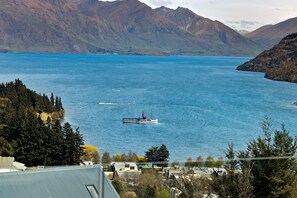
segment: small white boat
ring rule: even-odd
[[[156,118],[146,118],[143,112],[142,115],[142,116],[138,118],[124,118],[122,119],[123,123],[130,123],[145,124],[154,123],[158,123],[158,119]]]

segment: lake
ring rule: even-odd
[[[61,97],[66,114],[65,120],[69,122],[75,130],[79,126],[86,143],[97,146],[100,150],[101,157],[104,151],[108,151],[112,154],[134,152],[141,156],[150,147],[165,144],[170,152],[170,161],[178,160],[183,162],[189,157],[196,158],[199,154],[206,158],[209,154],[216,157],[223,156],[229,143],[233,143],[236,150],[245,149],[247,142],[261,134],[261,121],[266,114],[272,118],[275,128],[280,128],[280,124],[284,122],[291,135],[296,135],[297,124],[296,120],[297,108],[289,104],[297,101],[297,85],[292,83],[271,81],[263,78],[263,73],[244,72],[236,71],[235,67],[250,59],[245,57],[201,57],[177,56],[159,57],[115,55],[71,55],[49,54],[0,54],[0,76],[1,82],[9,82],[19,77],[29,88],[39,93],[44,93],[49,96],[51,92]],[[122,117],[140,117],[142,112],[159,119],[159,124],[122,124]]]

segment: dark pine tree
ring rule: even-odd
[[[158,147],[156,147],[152,146],[152,147],[148,149],[149,150],[145,152],[145,158],[146,158],[148,162],[157,162],[158,160]],[[156,165],[154,164],[156,163],[152,163],[152,166]]]
[[[253,181],[254,193],[255,197],[290,197],[290,189],[294,182],[296,178],[296,171],[294,170],[296,166],[296,161],[295,157],[297,146],[296,138],[291,137],[283,124],[281,130],[275,130],[274,133],[271,130],[271,122],[269,118],[265,117],[262,124],[263,136],[253,140],[248,143],[248,149],[249,157],[256,158],[265,158],[262,160],[252,160],[253,166],[251,172],[253,176]]]
[[[74,133],[73,131],[70,124],[69,123],[65,123],[63,127],[64,139],[65,137],[64,145],[65,161],[64,163],[68,165],[78,165],[80,162],[80,157],[82,153],[82,149],[81,147],[83,144],[83,140],[81,135],[78,129]]]
[[[159,147],[158,152],[158,162],[160,162],[159,166],[163,167],[167,167],[168,166],[169,156],[170,155],[168,150],[166,146],[163,144]]]
[[[63,154],[64,137],[63,134],[62,127],[59,121],[55,121],[55,122],[52,127],[51,122],[49,119],[48,124],[48,134],[49,132],[47,143],[47,154],[46,158],[45,165],[63,165],[63,164],[64,159]]]
[[[55,101],[52,93],[50,100],[45,94],[41,95],[29,89],[18,79],[13,82],[4,84],[0,84],[0,134],[3,138],[2,142],[6,145],[5,155],[10,151],[9,155],[13,154],[17,161],[24,163],[28,166],[47,165],[79,164],[80,157],[82,153],[81,145],[83,144],[83,138],[78,129],[74,132],[69,123],[65,124],[63,129],[58,121],[54,122],[49,118],[46,123],[40,119],[40,112],[54,113],[53,112],[63,110],[62,102],[60,97],[56,97]],[[59,118],[60,115],[53,115],[52,119],[54,116]]]
[[[35,113],[29,110],[20,108],[18,115],[20,117],[18,118],[19,122],[18,124],[19,130],[19,137],[17,140],[17,147],[15,152],[15,156],[16,160],[26,164],[28,166],[32,166],[43,165],[44,163],[46,152],[44,145],[45,140],[46,142],[46,137],[43,131],[44,127],[43,121],[39,118],[36,117]]]
[[[54,95],[55,94],[51,93],[50,100],[51,105],[53,108],[55,104]]]
[[[55,109],[56,111],[60,111],[59,100],[58,96],[56,96],[55,101]]]
[[[59,104],[59,108],[61,110],[59,111],[64,110],[63,107],[61,97],[60,96],[58,100]]]

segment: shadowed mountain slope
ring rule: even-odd
[[[265,77],[274,80],[294,82],[297,83],[297,33],[294,33],[283,38],[279,44],[275,46],[271,49],[263,52],[255,58],[237,67],[238,70],[246,71],[265,72]]]

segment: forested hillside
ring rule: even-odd
[[[255,58],[237,67],[238,70],[248,71],[265,72],[265,77],[274,80],[294,82],[297,83],[297,33],[289,35],[282,39],[280,43],[269,50],[264,51]]]
[[[62,127],[59,120],[63,117],[63,109],[62,102],[60,97],[55,97],[52,93],[50,98],[44,94],[41,95],[29,89],[23,84],[21,80],[18,79],[13,82],[0,84],[0,156],[14,156],[17,161],[24,163],[28,166],[45,165],[63,165],[78,164],[81,154],[81,149],[80,147],[83,143],[83,139],[78,129],[77,128],[74,132],[69,123],[65,123]],[[43,112],[49,115],[46,120],[42,120],[41,116]]]

